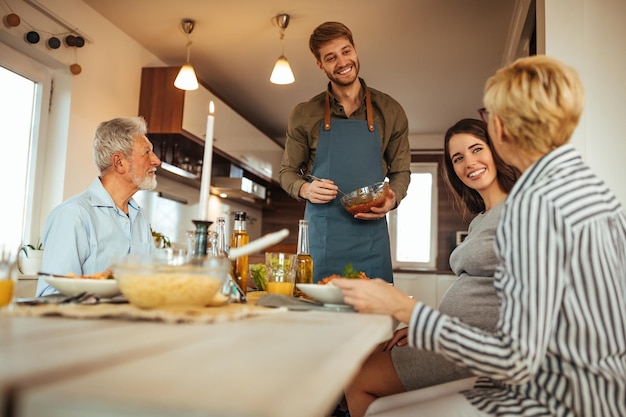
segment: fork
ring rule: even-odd
[[[40,297],[29,297],[19,298],[16,300],[17,304],[24,305],[58,304],[96,304],[99,302],[99,298],[92,294],[87,292],[81,292],[71,296],[60,297],[60,294],[56,294]]]

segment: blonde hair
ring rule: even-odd
[[[584,107],[584,91],[579,76],[573,68],[553,58],[545,56],[533,56],[519,59],[507,66],[498,70],[494,75],[487,80],[484,93],[484,103],[493,118],[495,114],[501,119],[504,133],[524,151],[545,153],[568,142],[578,123]]]

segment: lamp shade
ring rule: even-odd
[[[277,60],[273,69],[270,79],[271,83],[284,85],[285,84],[290,84],[294,82],[295,78],[292,71],[287,58],[282,54]]]
[[[195,90],[199,87],[195,71],[191,64],[187,62],[181,68],[174,82],[174,86],[180,89],[185,90]]]

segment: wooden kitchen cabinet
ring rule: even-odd
[[[202,87],[197,90],[187,91],[174,87],[174,81],[179,71],[179,67],[148,67],[142,69],[141,85],[139,107],[139,115],[144,117],[148,124],[148,130],[150,134],[165,135],[179,135],[204,147],[206,122],[209,111],[209,103],[211,99],[206,88]],[[196,104],[204,97],[204,105],[205,109]]]
[[[169,147],[174,146],[170,142],[177,142],[182,154],[192,154],[194,159],[202,159],[207,117],[209,113],[209,104],[212,100],[215,106],[214,153],[240,166],[267,183],[278,183],[278,175],[283,148],[245,119],[200,83],[198,90],[184,91],[174,87],[174,81],[178,72],[179,67],[150,67],[142,69],[139,115],[143,116],[148,123],[149,135],[158,140],[164,140]],[[168,158],[167,163],[172,159],[168,150]],[[156,149],[161,144],[154,143]]]
[[[202,160],[203,156],[207,117],[209,112],[209,102],[213,99],[215,106],[215,119],[212,170],[212,184],[217,177],[228,176],[232,164],[242,168],[245,176],[267,187],[267,197],[264,202],[256,201],[254,205],[263,209],[262,234],[270,233],[283,228],[288,228],[291,233],[281,244],[286,245],[280,249],[295,253],[299,219],[303,218],[305,203],[289,197],[279,185],[278,175],[283,148],[255,127],[201,84],[198,90],[186,91],[175,88],[173,83],[180,67],[150,67],[142,69],[139,114],[146,119],[148,126],[148,135],[154,146],[156,154],[161,156],[161,145],[165,146],[168,150],[163,160],[166,164],[171,163],[173,143],[177,143],[182,157],[189,156],[194,160]],[[199,189],[201,180],[178,173],[164,164],[158,174]],[[239,201],[245,205],[250,202]]]
[[[164,67],[160,68],[142,68],[141,87],[139,105],[139,115],[144,117],[148,124],[149,133],[166,134],[181,134],[188,136],[182,130],[182,123],[184,99],[185,91],[175,88],[173,84],[177,74],[177,68],[173,67]],[[196,138],[188,137],[192,140],[196,140]]]

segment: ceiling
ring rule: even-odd
[[[192,34],[191,61],[200,79],[220,98],[270,137],[282,144],[290,111],[298,103],[307,100],[325,89],[327,78],[318,68],[308,48],[308,36],[319,23],[331,20],[343,22],[352,30],[362,66],[360,74],[370,86],[389,94],[402,104],[408,116],[411,136],[439,135],[458,119],[465,117],[477,117],[476,109],[482,106],[482,92],[486,79],[515,53],[523,24],[519,16],[528,12],[519,6],[528,2],[516,0],[349,0],[231,0],[82,0],[168,65],[181,66],[186,58],[186,38],[180,28],[182,18],[192,18],[197,22]],[[292,85],[273,85],[268,80],[275,61],[281,53],[279,30],[271,21],[278,13],[288,13],[291,17],[284,39],[284,50],[297,80]]]

